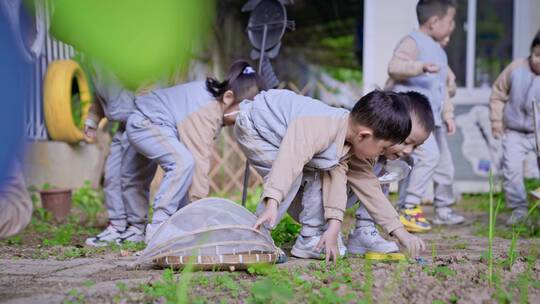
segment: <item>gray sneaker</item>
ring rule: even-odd
[[[324,248],[321,252],[315,249],[321,238],[321,235],[308,237],[303,236],[299,234],[291,251],[291,255],[299,258],[314,259],[324,259]],[[344,256],[346,254],[347,250],[343,242],[342,234],[340,232],[338,236],[337,243],[338,249],[340,256]]]
[[[511,226],[522,223],[524,222],[527,216],[528,211],[527,208],[517,208],[513,210],[511,216],[507,219],[506,224],[506,225]]]
[[[436,208],[435,213],[435,217],[432,221],[434,224],[439,225],[454,225],[462,223],[465,219],[463,216],[459,214],[449,207],[442,207],[440,208]]]
[[[347,249],[350,253],[355,254],[363,255],[367,252],[386,253],[398,252],[399,249],[395,242],[388,241],[381,237],[379,233],[374,224],[372,225],[359,227],[355,229],[350,231]]]
[[[127,230],[121,234],[121,236],[117,239],[117,243],[119,244],[127,241],[134,242],[141,242],[145,240],[145,236],[142,230],[134,226],[129,226]]]
[[[85,242],[86,245],[96,247],[102,247],[106,246],[111,242],[117,242],[120,238],[123,232],[111,225],[110,224],[107,228],[96,236],[95,237],[87,238]]]

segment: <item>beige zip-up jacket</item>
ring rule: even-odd
[[[503,70],[492,86],[492,92],[490,98],[490,118],[493,128],[498,127],[502,127],[516,131],[528,133],[534,132],[535,128],[533,110],[533,101],[540,105],[540,75],[534,73],[531,69],[528,58],[521,58],[515,60]]]
[[[383,193],[376,177],[373,172],[374,160],[359,160],[351,156],[350,145],[346,143],[346,136],[349,120],[349,111],[332,107],[312,98],[299,95],[287,90],[269,90],[256,96],[253,102],[241,104],[241,115],[247,115],[253,126],[253,131],[271,145],[279,148],[278,156],[273,162],[271,171],[264,184],[263,198],[273,198],[280,203],[291,189],[293,182],[301,175],[302,171],[312,169],[321,171],[323,188],[323,202],[325,219],[343,220],[347,201],[347,187],[348,183],[363,202],[367,202],[366,207],[376,220],[388,233],[402,226],[395,210]],[[260,151],[260,158],[264,160],[264,151]]]

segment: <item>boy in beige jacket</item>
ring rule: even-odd
[[[303,258],[320,258],[323,248],[327,259],[334,259],[343,252],[338,253],[338,237],[347,202],[347,184],[365,204],[370,213],[386,232],[395,236],[415,256],[425,247],[424,243],[404,229],[395,210],[382,192],[377,178],[373,172],[376,157],[389,147],[406,139],[411,129],[411,120],[407,109],[402,102],[399,94],[389,92],[373,91],[359,100],[351,111],[330,107],[317,100],[296,94],[287,90],[270,90],[259,94],[251,101],[245,101],[240,106],[240,111],[235,124],[235,136],[250,164],[264,177],[265,183],[261,201],[257,212],[259,216],[255,227],[273,228],[288,210],[302,185],[307,172],[319,172],[322,185],[322,204],[318,201],[304,201],[299,216],[302,230],[291,252],[295,256]]]

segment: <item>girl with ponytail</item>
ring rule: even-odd
[[[158,164],[164,171],[163,180],[153,199],[154,212],[151,221],[146,227],[146,235],[145,239],[147,243],[158,227],[179,209],[189,203],[207,196],[209,192],[209,181],[210,159],[214,141],[222,126],[233,125],[240,101],[251,99],[265,88],[264,81],[246,61],[240,60],[232,64],[224,82],[209,77],[204,81],[191,82],[164,89],[155,90],[135,100],[136,109],[127,122],[126,128],[129,141],[139,153]],[[137,167],[135,163],[122,165]],[[141,180],[148,177],[140,175]]]

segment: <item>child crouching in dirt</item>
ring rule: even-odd
[[[524,182],[524,172],[523,163],[527,154],[532,151],[536,153],[537,145],[535,138],[535,131],[540,123],[537,116],[535,121],[533,113],[535,109],[534,103],[536,103],[537,113],[540,106],[540,30],[534,38],[531,45],[529,57],[515,60],[503,70],[493,85],[490,100],[490,115],[493,137],[503,139],[503,187],[507,204],[513,211],[506,224],[512,225],[522,222],[526,217],[528,210],[528,202]]]
[[[411,91],[412,92],[399,93],[403,98],[401,99],[409,111],[411,117],[412,125],[411,132],[404,142],[394,145],[385,150],[384,154],[379,157],[374,169],[374,175],[379,177],[384,168],[384,164],[389,160],[401,159],[409,162],[410,156],[414,149],[423,143],[433,131],[435,127],[432,110],[429,102],[425,96],[419,93]],[[349,198],[347,207],[349,208],[358,202],[359,206],[355,214],[356,219],[355,228],[350,232],[347,247],[348,252],[354,254],[365,254],[366,252],[387,253],[396,252],[399,250],[395,242],[388,241],[381,237],[376,227],[373,219],[365,206],[369,204],[376,206],[381,204],[381,200],[388,200],[379,195],[373,196],[371,201],[359,202],[357,196],[351,191],[349,191]],[[388,185],[382,185],[383,193],[388,194]],[[366,192],[380,193],[373,190],[366,189]]]
[[[164,177],[153,201],[154,212],[151,223],[147,224],[145,241],[148,242],[160,225],[179,209],[189,203],[207,196],[209,192],[209,174],[212,145],[222,126],[234,124],[234,119],[228,115],[237,110],[240,101],[253,98],[259,91],[265,89],[264,81],[246,61],[237,61],[231,67],[225,81],[219,82],[211,78],[204,81],[187,83],[164,89],[151,91],[150,93],[135,100],[136,109],[127,122],[127,135],[130,142],[138,152],[157,163],[164,171]]]
[[[302,230],[294,245],[291,254],[303,258],[321,258],[323,250],[327,260],[335,258],[345,250],[338,250],[338,240],[347,200],[347,182],[359,197],[367,199],[376,194],[365,192],[366,186],[384,197],[373,171],[374,161],[370,160],[380,155],[387,148],[406,139],[411,129],[411,119],[398,94],[388,92],[374,91],[361,98],[351,111],[331,107],[317,100],[286,90],[272,90],[258,94],[252,101],[242,101],[234,130],[237,141],[253,167],[265,178],[263,194],[258,207],[256,228],[273,228],[290,208],[302,184],[320,180],[322,184],[323,203],[317,200],[303,200],[299,220],[302,225]],[[369,205],[370,211],[387,232],[393,234],[415,257],[425,246],[421,240],[405,231],[394,208],[386,199],[379,205]],[[303,171],[320,173],[321,179],[308,173],[305,180]],[[371,179],[361,178],[368,174]]]

